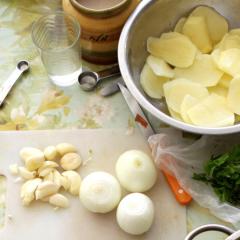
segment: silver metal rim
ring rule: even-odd
[[[199,227],[195,229],[191,232],[189,233],[185,239],[186,240],[192,240],[197,236],[205,232],[212,231],[216,231],[224,233],[228,235],[234,236],[231,234],[234,234],[234,230],[225,226],[216,224],[208,224]],[[225,240],[235,240],[235,238],[230,238],[230,237]]]
[[[129,38],[129,32],[133,23],[138,20],[141,11],[150,7],[156,1],[150,0],[146,0],[141,2],[129,18],[124,27],[121,34],[119,42],[118,53],[118,59],[121,73],[124,80],[128,88],[132,94],[143,108],[147,110],[156,117],[161,120],[167,124],[175,127],[182,130],[190,132],[199,134],[216,135],[228,134],[235,133],[240,131],[240,124],[232,126],[219,128],[215,128],[199,127],[184,123],[180,121],[176,120],[162,112],[150,103],[147,99],[139,90],[136,86],[127,65],[127,48],[126,44]]]

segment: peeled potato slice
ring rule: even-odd
[[[197,83],[201,84],[206,87],[213,86],[217,85],[217,84],[220,80],[223,74],[223,72],[222,71],[218,69],[211,56],[206,54],[200,54],[202,55],[197,55],[197,56],[193,64],[193,65],[188,68],[176,68],[174,69],[176,78],[184,78]]]
[[[218,66],[221,70],[230,75],[234,77],[235,77],[240,74],[240,69],[239,65],[240,61],[240,49],[234,48],[233,49],[229,49],[222,52],[221,51],[220,57],[218,61]]]
[[[171,116],[175,119],[180,121],[184,121],[183,120],[180,114],[176,112],[170,108],[168,108],[168,110]]]
[[[209,33],[210,37],[214,44],[217,44],[223,37],[228,31],[228,24],[227,20],[214,9],[206,6],[200,6],[193,10],[193,11],[190,16],[198,16],[205,17],[209,31]]]
[[[229,34],[236,35],[240,36],[240,28],[236,28],[231,30],[230,29]]]
[[[149,37],[147,43],[147,48],[150,53],[154,56],[162,58],[163,60],[172,65],[178,67],[188,67],[193,64],[197,51],[197,47],[193,44],[189,38],[179,33],[175,32],[169,32],[171,33],[166,33],[162,34],[160,38]]]
[[[221,51],[217,48],[218,49],[214,49],[211,54],[212,59],[214,62],[216,66],[218,66],[219,58],[220,60]]]
[[[162,77],[173,78],[174,74],[174,72],[172,68],[163,60],[160,58],[155,57],[150,55],[147,59],[147,62],[150,67],[154,73],[156,75]]]
[[[140,83],[142,87],[148,96],[149,96],[156,99],[161,99],[163,96],[163,84],[165,84],[168,80],[168,78],[160,77],[156,76],[148,64],[144,64],[146,65],[144,66],[140,76]]]
[[[230,34],[226,34],[220,43],[219,42],[218,48],[222,51],[233,48],[239,48],[240,50],[240,35]]]
[[[188,111],[188,115],[190,119],[193,123],[194,124],[198,126],[209,127],[219,127],[230,126],[234,124],[234,114],[229,108],[227,105],[226,99],[215,94],[212,94],[193,107]]]
[[[174,32],[177,32],[182,33],[182,30],[185,23],[187,19],[186,17],[183,17],[179,19],[174,29]]]
[[[168,107],[175,111],[175,112],[180,113],[181,111],[181,105],[184,98],[187,94],[192,96],[198,99],[202,99],[207,97],[208,96],[208,92],[207,88],[203,87],[201,84],[195,83],[186,79],[175,79],[175,80],[168,82],[163,85],[164,93]]]
[[[183,34],[189,37],[192,41],[198,48],[202,53],[208,53],[212,50],[213,46],[209,35],[207,25],[204,17],[202,17],[190,16],[186,21],[182,29]]]
[[[231,81],[233,78],[233,77],[227,74],[223,74],[223,75],[219,82],[219,85],[226,88],[229,88]]]
[[[231,81],[229,88],[228,96],[227,97],[227,101],[230,108],[233,112],[239,115],[240,115],[240,78],[236,78]]]
[[[199,100],[196,98],[190,95],[185,95],[184,99],[183,100],[180,108],[181,112],[181,116],[183,120],[187,123],[192,124],[192,122],[187,113],[188,113],[188,110],[192,108],[194,106],[199,103]]]
[[[219,84],[213,87],[209,87],[209,89],[208,87],[209,93],[213,93],[223,97],[226,98],[228,94],[228,89],[224,87]]]

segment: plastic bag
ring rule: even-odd
[[[210,159],[212,155],[221,154],[231,149],[234,144],[240,144],[240,134],[220,136],[203,136],[197,140],[182,137],[182,132],[171,128],[168,129],[162,129],[160,134],[149,137],[149,143],[152,150],[152,154],[158,167],[167,171],[176,177],[181,185],[192,197],[200,206],[207,208],[217,217],[227,222],[231,223],[236,227],[240,227],[240,209],[229,204],[220,202],[217,195],[214,192],[211,186],[199,181],[192,179],[193,173],[201,173],[206,162]]]

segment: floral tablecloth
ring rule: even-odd
[[[52,84],[49,80],[42,64],[38,53],[31,40],[31,31],[32,23],[42,14],[57,10],[61,8],[61,0],[0,0],[0,83],[1,85],[15,67],[17,62],[24,59],[29,61],[31,68],[30,72],[25,74],[14,88],[4,105],[0,110],[0,130],[24,130],[47,129],[70,128],[125,128],[132,127],[134,121],[120,93],[108,98],[102,98],[99,93],[98,89],[90,93],[86,93],[82,91],[77,84],[67,88],[59,88]],[[203,209],[193,202],[187,209],[188,217],[188,230],[205,223],[221,223],[209,214],[207,210]],[[5,181],[2,177],[0,180],[0,225],[3,226],[5,219],[4,213],[5,205],[4,201],[5,191]],[[214,239],[219,240],[225,237],[217,235],[204,235],[198,239]],[[84,63],[85,67],[97,70],[102,67]]]

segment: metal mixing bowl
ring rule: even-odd
[[[163,102],[151,99],[146,95],[140,85],[139,80],[140,73],[148,55],[146,46],[147,38],[150,36],[154,36],[159,37],[164,32],[171,31],[181,16],[186,16],[196,7],[200,5],[207,5],[215,8],[220,13],[228,19],[230,28],[235,28],[240,27],[240,0],[160,0],[142,0],[142,1],[131,16],[125,25],[122,32],[119,43],[118,54],[119,63],[121,72],[128,88],[143,108],[144,108],[160,120],[170,125],[185,131],[201,134],[228,134],[238,132],[240,131],[240,124],[235,124],[234,126],[217,128],[211,128],[194,126],[174,119],[169,115],[166,107]]]

